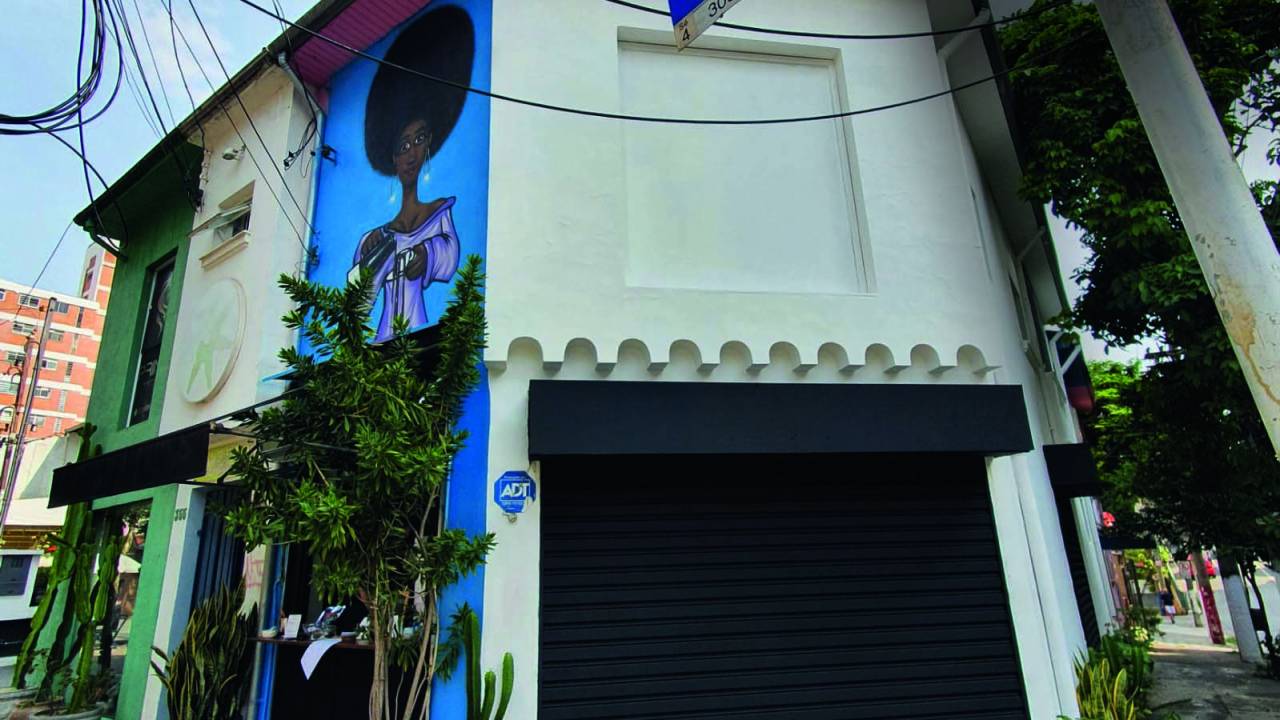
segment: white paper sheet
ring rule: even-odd
[[[311,643],[304,652],[301,659],[301,664],[304,675],[308,680],[324,654],[333,646],[340,642],[340,638],[332,638],[315,641]]]
[[[292,640],[297,638],[301,624],[302,614],[292,614],[287,616],[284,628],[282,628],[282,639]]]

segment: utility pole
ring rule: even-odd
[[[1243,583],[1241,569],[1236,557],[1219,555],[1219,571],[1237,643],[1237,648],[1242,661],[1254,664],[1263,662],[1262,654],[1253,620],[1249,602]]]
[[[15,440],[19,428],[26,422],[23,413],[24,401],[28,379],[27,374],[34,356],[33,351],[35,343],[29,338],[24,344],[21,362],[16,366],[16,370],[11,372],[10,376],[16,378],[15,396],[10,417],[9,427],[4,438],[4,453],[3,464],[0,468],[0,491],[2,493],[10,473],[10,469],[15,462],[17,445]]]
[[[1228,143],[1165,0],[1095,0],[1098,11],[1209,288],[1275,451],[1280,454],[1280,257]]]
[[[0,503],[0,534],[2,534],[7,520],[7,516],[15,490],[24,447],[26,433],[30,422],[30,415],[37,389],[54,308],[57,302],[56,298],[50,297],[47,302],[43,321],[40,330],[41,336],[34,361],[30,366],[24,406],[20,418],[15,408],[14,422],[20,422],[16,438],[6,450],[6,460],[5,473],[0,479],[3,484],[3,499]],[[20,389],[17,397],[19,401],[23,397]],[[27,358],[31,357],[28,350]]]

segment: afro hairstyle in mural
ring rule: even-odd
[[[399,136],[408,125],[419,120],[425,122],[429,132],[428,157],[437,153],[451,133],[461,114],[467,92],[391,66],[396,65],[461,85],[469,85],[475,56],[475,29],[468,13],[458,6],[446,6],[430,11],[411,23],[392,43],[377,71],[368,94],[365,116],[365,151],[372,168],[381,175],[393,176],[397,173],[393,157]]]

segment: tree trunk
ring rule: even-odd
[[[369,699],[369,720],[383,720],[386,702],[386,688],[384,668],[385,656],[388,651],[388,642],[383,626],[383,620],[376,605],[370,602],[366,602],[369,610],[370,623],[373,645],[373,656],[374,667]]]

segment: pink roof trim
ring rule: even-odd
[[[327,37],[363,51],[381,39],[394,28],[426,6],[431,0],[355,0],[329,23],[316,31]],[[355,57],[346,51],[318,38],[312,37],[300,45],[293,54],[292,65],[304,81],[316,88],[326,87],[331,77]]]

